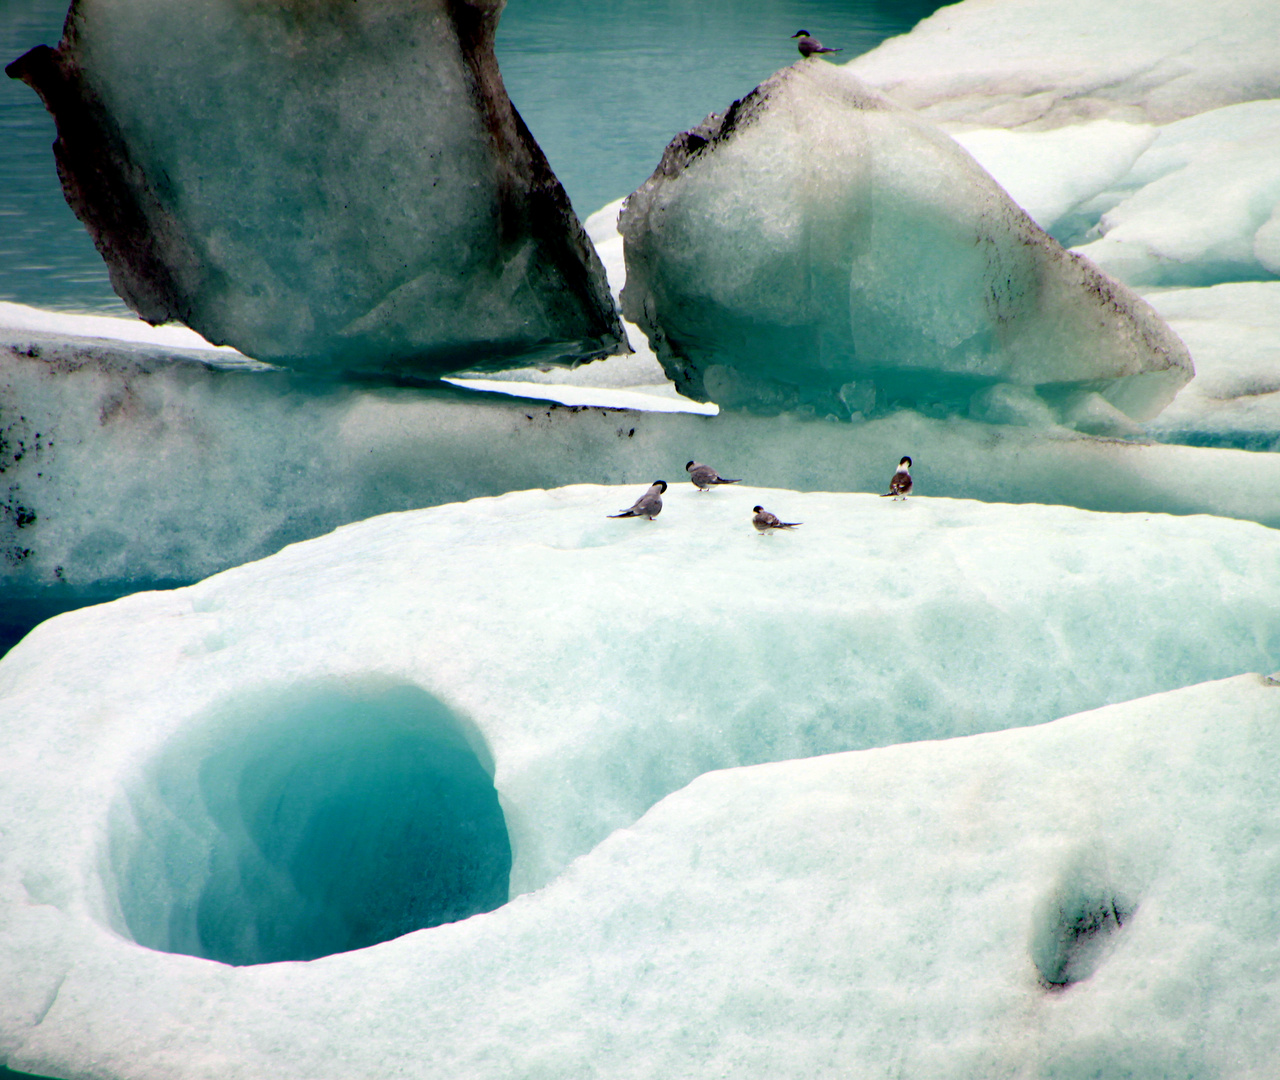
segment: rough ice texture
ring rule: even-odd
[[[492,48],[502,0],[392,0],[379,4],[237,3],[232,0],[75,0],[56,51],[40,45],[5,69],[38,90],[59,125],[55,153],[68,201],[94,237],[120,295],[149,322],[181,320],[208,338],[258,358],[311,370],[427,375],[498,365],[515,353],[566,364],[625,348],[625,339],[598,259],[547,161],[506,96]]]
[[[965,415],[974,397],[1000,385],[1035,390],[1060,422],[1076,423],[1081,397],[1097,393],[1114,410],[1139,421],[1156,415],[1192,375],[1187,351],[1145,302],[1054,242],[944,132],[902,110],[840,68],[811,58],[780,72],[726,112],[674,140],[651,179],[627,201],[619,224],[626,246],[625,315],[644,329],[671,379],[688,396],[763,413],[805,408],[846,419],[909,406]]]
[[[1092,241],[1077,249],[1112,275],[1135,286],[1208,286],[1228,281],[1273,280],[1280,275],[1280,101],[1256,101],[1218,109],[1162,127],[1152,144],[1094,205],[1099,214]]]
[[[1270,0],[1238,0],[1213,6],[1196,0],[1133,0],[1119,5],[1103,0],[968,0],[940,9],[906,35],[889,40],[848,64],[854,74],[934,121],[1004,128],[1025,127],[1043,129],[1105,118],[1142,124],[1163,124],[1238,102],[1280,97],[1280,67],[1275,63],[1274,42],[1280,38],[1280,7]]]
[[[47,622],[0,662],[1,824],[0,1061],[35,1074],[123,1078],[624,1076],[832,1076],[853,1060],[863,1076],[1091,1078],[1123,1066],[1136,1076],[1246,1078],[1274,1073],[1277,841],[1280,691],[1249,675],[1021,730],[929,741],[1038,723],[1083,708],[1272,664],[1280,644],[1280,542],[1270,529],[1208,518],[1096,515],[1071,509],[750,489],[707,496],[680,485],[655,523],[607,520],[635,489],[575,486],[377,518],[176,592],[140,595]],[[490,912],[319,961],[235,968],[139,946],[138,939],[192,951],[178,930],[262,929],[293,909],[288,885],[344,911],[378,911],[389,896],[418,895],[390,848],[383,863],[331,842],[350,814],[377,840],[410,826],[384,782],[406,756],[352,751],[436,732],[467,769],[493,777],[510,841],[512,902]],[[806,523],[794,534],[760,537],[749,526],[754,501]],[[438,866],[405,853],[430,884]],[[281,851],[275,877],[251,871]],[[239,812],[218,780],[236,779]],[[815,758],[828,750],[909,743]]]
[[[724,413],[717,417],[551,404],[443,387],[439,391],[321,382],[248,362],[206,361],[114,343],[12,331],[0,336],[0,581],[5,601],[65,598],[69,604],[123,589],[185,583],[373,514],[568,482],[641,483],[684,480],[687,460],[703,460],[750,482],[808,490],[881,491],[902,454],[914,456],[919,487],[924,493],[1010,502],[1053,502],[1104,510],[1218,514],[1280,525],[1280,459],[1226,450],[1144,445],[1043,426],[1045,406],[1033,395],[987,394],[984,421],[940,420],[908,411],[860,424]],[[1103,430],[1116,421],[1099,397],[1094,422]]]
[[[1234,447],[1256,451],[1280,451],[1280,282],[1241,282],[1201,288],[1152,293],[1151,302],[1189,346],[1196,361],[1197,376],[1162,414],[1144,426],[1148,433],[1165,441],[1192,445]]]
[[[1245,3],[1216,8],[1173,2],[1122,5],[1100,22],[1093,3],[1058,5],[965,0],[850,65],[851,69],[940,120],[1044,229],[1144,295],[1188,347],[1198,374],[1167,409],[1141,426],[1146,434],[1172,442],[1265,451],[1280,449],[1280,410],[1274,376],[1280,357],[1275,321],[1275,280],[1280,271],[1280,140],[1280,79],[1271,50],[1280,7]],[[1034,412],[1034,405],[1004,389],[984,400],[994,415]]]

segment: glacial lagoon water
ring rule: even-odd
[[[869,50],[886,37],[905,32],[939,5],[931,0],[712,0],[694,5],[672,0],[613,0],[604,4],[579,0],[510,0],[499,28],[498,55],[509,94],[542,147],[582,218],[637,188],[655,167],[669,138],[746,93],[774,71],[796,59],[791,34],[802,27],[842,50],[841,61]],[[0,143],[5,149],[5,167],[0,177],[0,299],[46,308],[126,316],[128,311],[112,290],[101,258],[62,197],[50,148],[55,132],[52,120],[30,88],[7,78],[0,81]],[[67,0],[6,0],[0,8],[0,56],[6,64],[37,44],[57,44]]]

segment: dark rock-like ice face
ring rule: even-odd
[[[507,357],[531,353],[543,362],[571,363],[617,351],[626,340],[597,257],[544,156],[506,96],[492,47],[502,0],[386,0],[375,5],[155,0],[74,0],[59,48],[36,47],[5,70],[37,89],[59,125],[55,152],[67,200],[93,235],[120,295],[149,322],[181,320],[215,342],[298,369],[427,375],[505,365]]]
[[[628,200],[619,222],[626,248],[625,315],[644,328],[671,378],[687,395],[765,414],[803,408],[844,418],[909,407],[986,419],[993,387],[1037,394],[1046,421],[1098,423],[1097,410],[1141,420],[1157,414],[1192,374],[1188,351],[1145,302],[1051,240],[953,140],[828,63],[811,58],[779,73],[733,107],[673,141],[651,179]]]

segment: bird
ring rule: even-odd
[[[693,461],[689,461],[686,466],[686,470],[689,474],[692,481],[701,491],[705,491],[714,485],[738,483],[741,479],[727,479],[720,477],[718,473],[713,467]]]
[[[913,486],[913,481],[909,471],[913,460],[908,456],[901,457],[898,467],[891,479],[889,485],[890,490],[880,497],[891,497],[904,500],[911,493]]]
[[[651,520],[661,512],[662,508],[661,494],[666,491],[668,486],[665,481],[658,480],[654,482],[642,496],[628,509],[613,515],[607,515],[611,518],[642,517]]]
[[[816,54],[836,53],[843,50],[824,46],[815,38],[809,35],[808,30],[799,30],[791,37],[800,39],[797,43],[799,52],[806,58]]]
[[[765,510],[758,505],[752,508],[754,515],[752,519],[753,525],[757,531],[763,534],[775,529],[791,529],[803,523],[783,522],[774,514]]]

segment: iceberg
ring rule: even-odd
[[[971,503],[747,488],[704,495],[679,484],[655,522],[607,520],[634,489],[580,485],[377,517],[175,591],[142,594],[47,621],[1,661],[0,968],[12,976],[0,1007],[0,1061],[35,1074],[115,1078],[370,1075],[470,1076],[716,1073],[809,1077],[856,1058],[868,1076],[989,1074],[1087,1076],[1116,1061],[1165,1076],[1262,1075],[1276,1067],[1269,959],[1275,948],[1273,802],[1280,691],[1249,669],[1271,670],[1280,645],[1280,543],[1275,532],[1244,522]],[[749,525],[757,501],[806,524],[794,533],[760,537]]]
[[[993,0],[946,7],[904,35],[851,62],[848,69],[939,123],[959,141],[1046,231],[1141,293],[1189,348],[1197,375],[1162,413],[1139,425],[1145,436],[1192,445],[1274,451],[1280,426],[1271,371],[1279,355],[1274,325],[1278,186],[1276,136],[1280,82],[1269,54],[1270,28],[1280,31],[1280,8],[1253,0],[1232,7],[1230,18],[1183,0],[1131,4],[1106,12],[1093,0],[1066,8],[1033,0]],[[1003,388],[983,401],[991,416],[1034,412],[1034,405]],[[1087,408],[1081,418],[1099,430],[1108,422],[1105,410]]]
[[[953,140],[836,67],[814,58],[779,72],[728,110],[673,140],[652,178],[626,201],[619,225],[625,244],[627,282],[622,294],[625,317],[641,326],[678,389],[692,398],[767,414],[803,408],[839,418],[860,418],[906,407],[941,415],[969,415],[972,400],[1000,386],[1038,395],[1055,421],[1074,423],[1082,399],[1104,399],[1103,409],[1141,422],[1157,414],[1192,376],[1191,362],[1183,345],[1144,301],[1050,239]]]
[[[628,347],[598,259],[545,157],[506,96],[492,47],[503,0],[394,0],[376,5],[173,3],[168,0],[75,0],[58,49],[38,46],[5,69],[37,90],[59,124],[55,152],[67,200],[95,238],[119,294],[149,323],[181,320],[215,344],[228,344],[258,359],[316,372],[434,377],[457,370],[508,366],[512,355],[567,366]]]
[[[585,389],[485,383],[504,392],[483,393],[440,383],[434,390],[311,379],[181,339],[151,344],[0,327],[0,476],[0,648],[9,647],[43,617],[138,590],[183,585],[369,516],[520,490],[576,483],[649,483],[655,478],[683,480],[687,460],[707,460],[753,484],[814,491],[881,492],[903,452],[913,456],[921,493],[1013,503],[1056,503],[1104,511],[1222,515],[1280,527],[1280,457],[1243,451],[1269,445],[1277,426],[1265,393],[1270,352],[1265,331],[1254,331],[1258,380],[1231,375],[1232,353],[1224,349],[1207,372],[1232,399],[1181,395],[1166,427],[1121,440],[1042,425],[1044,405],[1035,395],[989,394],[980,403],[984,419],[939,419],[908,410],[854,425],[813,418],[665,413],[666,399],[604,388],[598,405],[563,405],[516,395]],[[1215,322],[1183,320],[1194,341],[1215,340]],[[1105,430],[1118,417],[1095,413],[1091,421]],[[1150,438],[1199,443],[1203,446],[1151,445]],[[615,407],[644,399],[645,409]],[[120,319],[100,333],[120,333]]]

